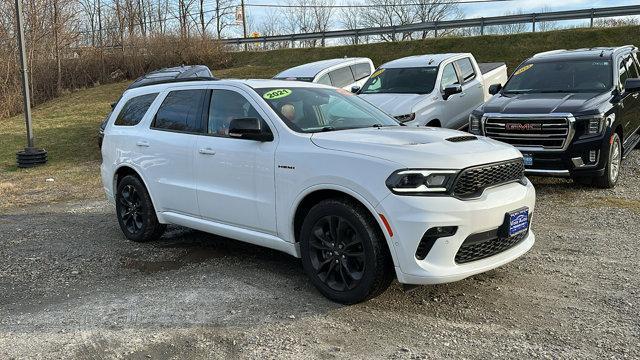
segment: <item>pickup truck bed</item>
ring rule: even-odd
[[[484,94],[484,101],[488,101],[492,96],[492,95],[488,93],[490,85],[499,83],[504,85],[507,80],[507,70],[505,62],[493,62],[491,63],[478,63],[478,67],[482,75],[483,80]]]
[[[502,62],[492,62],[490,63],[478,63],[478,66],[482,74],[485,74],[502,66],[506,66],[506,63]]]

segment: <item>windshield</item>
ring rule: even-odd
[[[341,89],[292,87],[294,88],[261,88],[255,90],[281,118],[289,127],[295,131],[307,133],[369,127],[394,126],[401,126],[398,122],[372,105],[349,92]]]
[[[579,60],[529,63],[519,67],[514,73],[503,89],[503,93],[527,93],[602,92],[612,87],[612,75],[611,60]]]
[[[362,87],[361,94],[394,93],[427,94],[433,91],[438,71],[438,67],[417,67],[415,68],[382,68],[373,73],[369,79]]]

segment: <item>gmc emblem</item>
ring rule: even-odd
[[[533,131],[540,130],[542,129],[542,124],[530,123],[507,123],[505,128],[508,130]]]

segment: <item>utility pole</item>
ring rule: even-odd
[[[243,38],[246,39],[247,37],[247,30],[246,19],[245,8],[245,4],[244,0],[241,0],[242,21],[243,31]],[[244,43],[244,51],[247,51],[247,43]]]
[[[43,149],[38,149],[34,147],[34,138],[32,126],[31,110],[30,97],[28,84],[28,71],[26,61],[26,54],[23,25],[24,22],[22,0],[15,0],[18,48],[19,50],[20,66],[22,85],[24,112],[27,134],[27,147],[23,150],[16,153],[17,165],[21,168],[28,168],[47,163],[47,152]]]

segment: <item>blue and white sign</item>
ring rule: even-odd
[[[529,214],[528,209],[519,210],[509,214],[510,218],[509,223],[509,236],[511,237],[519,234],[528,230],[529,224]]]

